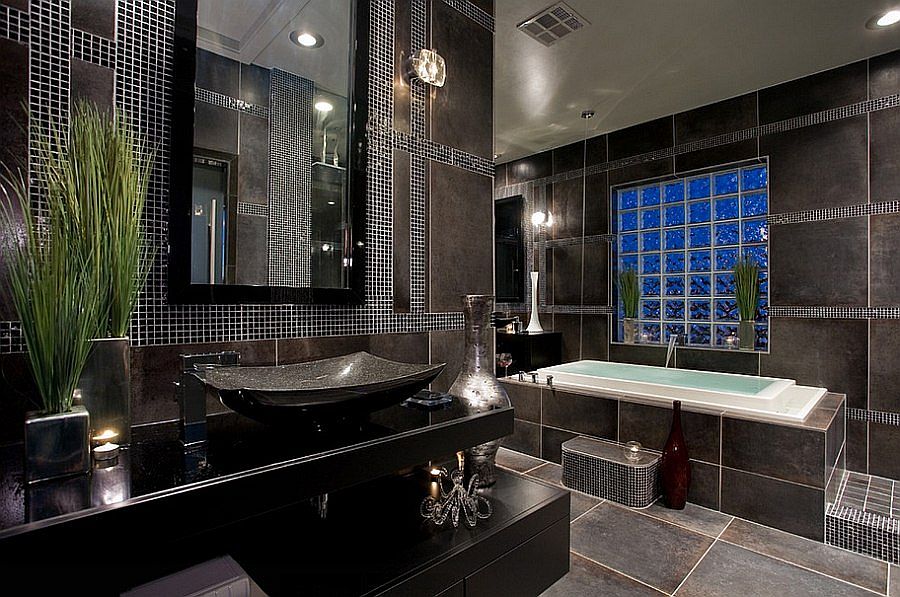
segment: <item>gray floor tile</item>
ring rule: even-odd
[[[870,589],[882,593],[886,591],[887,577],[887,564],[877,560],[743,520],[735,519],[722,535],[721,539],[759,553],[778,558]]]
[[[688,574],[713,541],[711,538],[627,509],[604,502],[574,522],[571,531],[571,550],[665,592],[672,592]]]
[[[668,508],[659,500],[647,508],[638,511],[639,512],[689,529],[713,537],[717,537],[733,518],[729,515],[693,504],[687,503],[683,510],[674,510]]]
[[[593,597],[601,595],[605,597],[645,596],[658,596],[662,593],[574,554],[571,557],[570,572],[543,593],[541,597]]]
[[[528,475],[542,480],[558,486],[562,487],[562,466],[555,464],[549,463],[529,472]]]
[[[571,491],[571,499],[570,520],[573,520],[580,516],[601,502],[602,500],[576,492]]]
[[[676,593],[680,597],[733,597],[739,595],[794,596],[836,596],[847,597],[864,596],[872,597],[872,592],[839,581],[718,540]]]
[[[546,462],[534,457],[501,447],[498,451],[496,458],[497,465],[518,472],[524,472],[537,467]]]
[[[900,597],[900,567],[892,564],[890,566],[890,572],[887,595],[890,597]]]

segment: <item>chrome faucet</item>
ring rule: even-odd
[[[671,358],[673,354],[676,354],[676,366],[677,364],[677,349],[676,344],[678,340],[679,336],[678,334],[672,334],[669,338],[667,352],[666,356],[665,367],[668,368],[670,363]]]

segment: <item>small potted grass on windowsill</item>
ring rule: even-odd
[[[637,320],[640,294],[639,281],[637,273],[634,269],[626,269],[619,272],[617,278],[617,285],[624,315],[623,324],[623,342],[630,344],[635,343],[638,324]]]
[[[760,286],[759,275],[760,269],[756,261],[742,257],[734,264],[733,271],[735,286],[735,296],[740,318],[738,333],[740,349],[753,350],[755,346],[755,323],[760,297]]]

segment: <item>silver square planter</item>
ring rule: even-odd
[[[70,475],[83,474],[89,472],[91,464],[89,440],[90,436],[90,420],[88,412],[84,406],[74,406],[70,412],[55,414],[48,414],[33,412],[27,414],[25,422],[25,451],[26,455],[25,476],[28,483]]]
[[[93,434],[99,434],[108,429],[114,430],[118,435],[114,441],[122,446],[130,444],[131,413],[130,408],[130,342],[128,337],[95,339],[91,341],[92,348],[78,383],[84,405],[90,413]]]

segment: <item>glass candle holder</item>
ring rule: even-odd
[[[639,460],[642,447],[642,443],[635,441],[628,441],[623,447],[623,452],[626,459],[631,462],[635,462]]]

